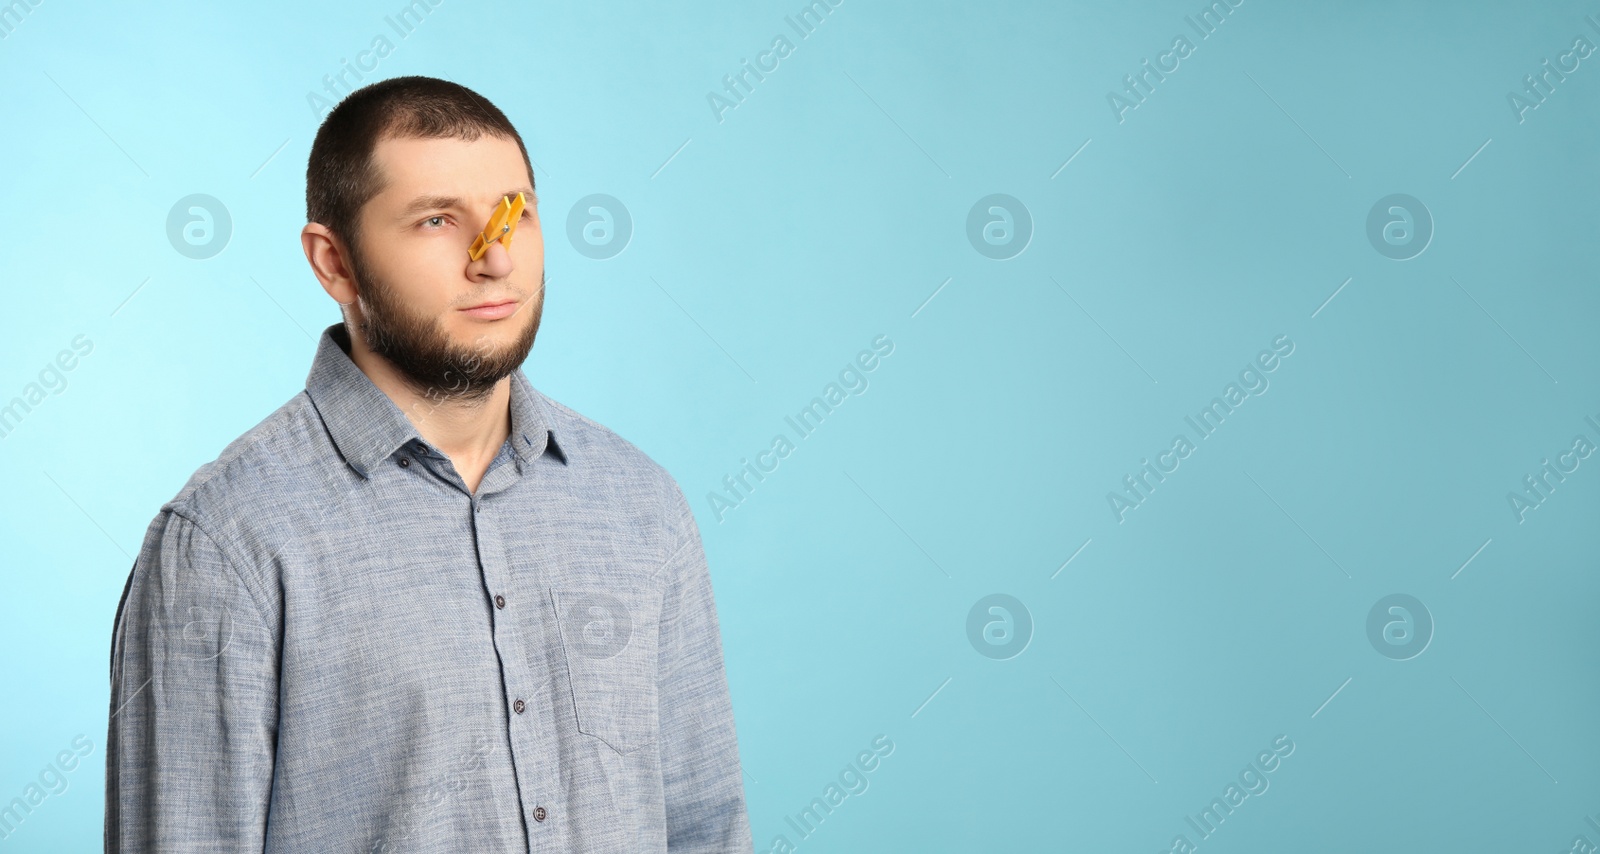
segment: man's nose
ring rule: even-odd
[[[508,250],[499,240],[489,244],[482,256],[476,261],[470,263],[479,268],[478,272],[487,277],[494,278],[504,278],[512,272],[514,265]]]

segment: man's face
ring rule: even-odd
[[[542,313],[544,287],[543,243],[535,196],[519,149],[513,140],[486,135],[472,142],[456,139],[382,139],[373,154],[385,188],[361,209],[359,245],[349,263],[359,292],[351,317],[370,350],[389,361],[418,392],[436,400],[481,398],[523,362],[532,347]],[[498,240],[477,261],[470,260],[468,249],[503,198],[521,191],[528,199],[509,250]],[[508,300],[515,302],[510,314],[497,318],[467,311],[473,307]]]

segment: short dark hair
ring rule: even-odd
[[[535,187],[532,165],[521,136],[503,113],[480,94],[453,82],[424,76],[407,76],[382,80],[357,89],[340,102],[324,119],[311,146],[306,175],[307,221],[321,223],[358,253],[357,239],[361,208],[384,188],[372,158],[378,142],[386,138],[458,138],[472,142],[484,134],[515,140],[527,167],[531,187]]]

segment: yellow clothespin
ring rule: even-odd
[[[504,196],[485,227],[469,249],[469,257],[475,261],[481,258],[490,244],[498,240],[509,250],[513,236],[526,202],[524,194],[519,192],[514,200]]]

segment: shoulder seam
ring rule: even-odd
[[[276,620],[269,620],[268,617],[276,612],[266,606],[263,595],[254,581],[239,570],[241,563],[231,552],[238,552],[237,545],[231,538],[214,534],[210,528],[210,521],[202,521],[200,514],[188,507],[172,506],[169,512],[186,520],[198,531],[215,545],[225,564],[249,595],[264,626],[275,635],[277,634]]]
[[[652,581],[687,548],[694,542],[691,526],[696,525],[692,511],[675,480],[662,468],[662,480],[667,493],[668,504],[680,510],[679,520],[680,524],[677,545],[672,547],[661,560],[660,564],[651,577]]]

